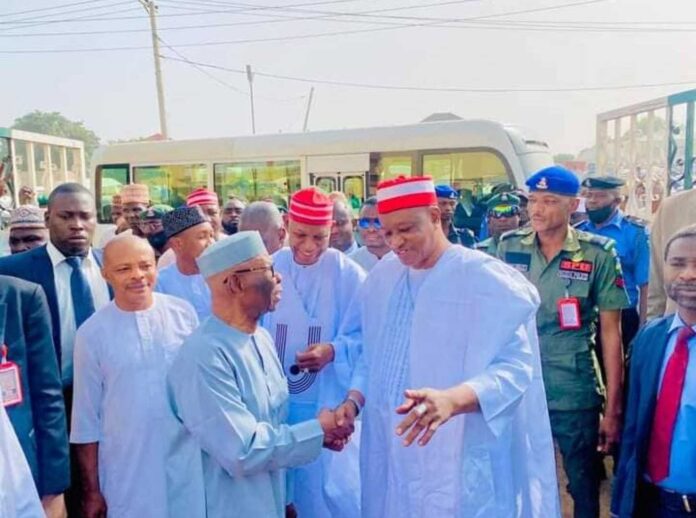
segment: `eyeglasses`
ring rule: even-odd
[[[272,278],[273,277],[275,276],[274,266],[273,265],[269,265],[267,266],[259,267],[247,269],[238,270],[231,272],[234,274],[239,274],[256,272],[270,270]]]
[[[358,224],[360,228],[366,230],[372,225],[376,230],[380,230],[382,227],[380,220],[377,218],[369,218],[363,217],[358,220]]]

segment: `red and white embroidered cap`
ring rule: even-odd
[[[190,207],[194,206],[219,205],[217,194],[203,187],[199,187],[193,191],[187,196],[186,201],[186,205]]]
[[[417,207],[433,206],[437,206],[437,198],[434,184],[431,176],[413,177],[409,177],[399,176],[398,178],[386,180],[378,184],[377,195],[377,206],[379,214],[385,214],[399,210]]]
[[[289,219],[296,222],[310,225],[321,226],[331,225],[333,220],[333,203],[329,197],[322,191],[315,187],[310,187],[298,191],[291,196],[289,207]]]

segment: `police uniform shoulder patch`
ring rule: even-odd
[[[642,227],[647,227],[648,225],[648,221],[644,219],[631,215],[624,215],[624,219],[637,226]]]
[[[577,231],[578,240],[591,243],[604,249],[605,250],[609,250],[615,247],[615,243],[613,239],[581,230]]]

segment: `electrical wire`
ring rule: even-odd
[[[405,85],[397,85],[375,84],[301,77],[270,73],[255,70],[254,75],[273,79],[334,86],[378,90],[405,91],[434,92],[449,93],[453,92],[468,93],[545,93],[598,91],[640,89],[647,88],[690,85],[696,84],[696,80],[653,83],[645,83],[618,85],[608,85],[577,87],[531,87],[497,88],[447,87],[424,87]],[[195,62],[198,66],[241,74],[245,74],[246,70],[230,68],[201,62]],[[163,59],[174,61],[179,60],[170,56],[162,55]]]

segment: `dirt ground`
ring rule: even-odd
[[[610,457],[605,460],[605,466],[608,476],[608,480],[603,481],[600,490],[600,518],[610,518],[611,483],[613,476],[613,462]],[[573,518],[573,504],[572,499],[566,490],[567,484],[567,479],[562,468],[559,471],[559,480],[562,510],[562,518]],[[562,466],[560,455],[557,449],[556,456],[557,466]]]

